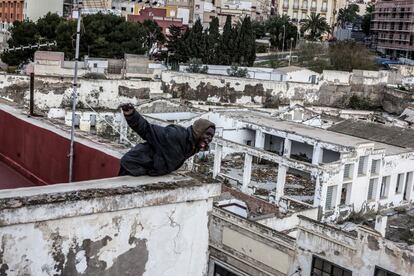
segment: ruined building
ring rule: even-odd
[[[375,124],[362,124],[358,129],[359,123],[351,121],[345,121],[326,130],[293,122],[280,120],[265,113],[243,110],[220,110],[201,115],[216,123],[218,136],[215,141],[216,146],[214,154],[213,176],[235,180],[243,192],[250,194],[259,194],[266,190],[265,195],[270,202],[293,201],[300,201],[320,208],[325,220],[336,220],[347,216],[353,212],[367,212],[395,206],[405,205],[413,200],[414,153],[413,148],[413,131],[408,129],[381,127],[379,131]],[[254,160],[267,161],[268,171],[273,172],[272,179],[252,179],[252,168],[255,169]],[[232,153],[240,153],[244,155],[239,171],[227,168],[221,161],[225,156]],[[353,131],[361,134],[361,138]]]

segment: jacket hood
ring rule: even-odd
[[[199,141],[199,140],[206,130],[211,127],[215,130],[215,124],[208,120],[204,119],[199,119],[195,121],[192,126],[193,136],[194,134],[195,141]]]

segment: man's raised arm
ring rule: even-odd
[[[137,112],[132,104],[128,103],[126,104],[121,104],[120,107],[122,110],[126,120],[128,124],[139,136],[145,140],[150,143],[155,143],[159,142],[160,137],[164,134],[164,127],[156,125],[151,124],[141,115]]]

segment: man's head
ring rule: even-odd
[[[215,133],[215,124],[205,119],[197,119],[192,126],[192,128],[193,132],[196,143],[196,147],[200,150],[207,150],[209,145],[213,138]]]

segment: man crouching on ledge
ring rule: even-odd
[[[125,175],[140,176],[144,175],[157,176],[168,174],[180,168],[187,159],[200,151],[208,150],[209,145],[213,138],[215,133],[215,124],[205,119],[197,119],[192,126],[186,128],[176,125],[169,125],[165,127],[151,124],[136,111],[132,104],[127,103],[120,106],[128,124],[145,142],[137,145],[124,155],[121,160],[119,175],[121,176]]]

